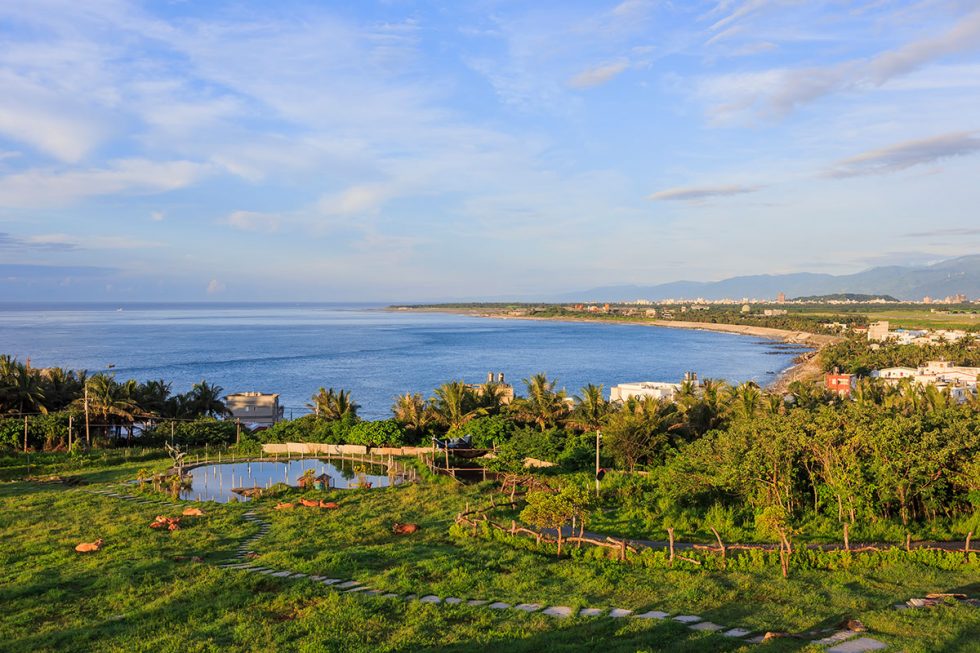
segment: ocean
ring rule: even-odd
[[[490,371],[503,373],[521,395],[524,378],[542,371],[573,395],[588,382],[610,387],[628,381],[678,381],[687,370],[697,372],[700,378],[721,378],[733,383],[749,380],[768,385],[802,351],[797,347],[749,336],[637,325],[484,318],[450,314],[390,311],[381,305],[323,304],[0,304],[0,352],[31,360],[32,367],[53,366],[111,372],[119,379],[163,379],[172,383],[174,392],[183,392],[202,379],[221,386],[225,392],[255,391],[280,393],[287,417],[309,412],[305,405],[320,386],[350,390],[363,418],[387,418],[396,395],[418,391],[429,397],[435,387],[454,378],[480,384]]]

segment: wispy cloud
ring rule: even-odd
[[[153,161],[145,159],[126,159],[110,162],[106,167],[68,170],[50,169],[31,169],[0,178],[0,207],[22,207],[55,206],[71,203],[83,198],[117,194],[152,194],[183,188],[199,180],[212,168],[208,165],[187,161]]]
[[[709,114],[714,120],[729,120],[747,112],[756,115],[782,117],[799,107],[828,95],[844,91],[864,91],[883,86],[892,79],[905,75],[951,55],[980,50],[980,11],[975,11],[962,17],[942,33],[912,41],[903,46],[882,52],[869,58],[855,58],[829,65],[803,68],[781,67],[760,71],[731,73],[706,78],[700,82],[699,92],[712,103]]]
[[[573,77],[569,81],[569,85],[580,89],[593,87],[606,83],[627,70],[629,66],[629,62],[625,60],[615,62],[601,65],[584,70]]]
[[[33,237],[24,238],[10,235],[10,233],[0,232],[0,249],[12,250],[45,251],[66,251],[77,249],[77,245],[73,243],[44,241],[44,239],[38,240]]]
[[[908,141],[862,153],[837,162],[826,175],[832,177],[841,178],[890,173],[952,157],[963,156],[980,152],[980,141],[975,132],[955,132],[922,139]]]
[[[757,186],[725,185],[727,186],[681,187],[668,189],[651,194],[647,199],[666,201],[698,201],[718,197],[725,197],[757,192],[761,188]]]
[[[902,234],[904,237],[921,238],[952,236],[966,237],[971,236],[980,236],[980,228],[943,228],[930,230],[913,232]]]

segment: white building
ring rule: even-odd
[[[610,402],[624,402],[632,398],[642,399],[647,398],[674,400],[677,394],[681,390],[683,383],[655,382],[628,382],[612,387],[610,391]],[[697,386],[697,373],[687,372],[683,381],[691,381]]]
[[[232,417],[248,425],[263,426],[271,426],[283,418],[284,412],[284,407],[279,405],[279,394],[273,394],[257,392],[243,392],[228,395],[224,399],[225,404],[231,413]]]
[[[932,385],[944,390],[948,389],[953,397],[959,401],[965,401],[972,393],[976,393],[980,379],[980,367],[958,366],[948,361],[929,361],[918,368],[898,367],[881,369],[872,372],[872,377],[879,378],[891,385],[897,384],[903,379],[909,378],[915,385]]]

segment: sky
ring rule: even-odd
[[[721,279],[735,275],[805,271],[845,274],[882,264],[919,264],[980,252],[980,7],[975,0],[710,0],[383,2],[35,0],[0,3],[0,301],[414,301],[542,295],[609,285]]]

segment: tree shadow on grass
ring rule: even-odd
[[[558,652],[579,652],[600,650],[604,653],[633,653],[637,651],[668,651],[680,653],[727,652],[740,652],[753,650],[758,646],[741,640],[720,635],[694,631],[680,623],[669,621],[649,621],[606,619],[584,620],[575,619],[566,624],[556,621],[552,628],[526,635],[522,633],[502,636],[478,642],[463,642],[427,647],[404,647],[400,652],[428,651],[442,653],[471,653],[475,650],[495,650],[519,653]],[[802,650],[809,642],[793,639],[778,639],[767,644],[766,653],[779,653]]]

